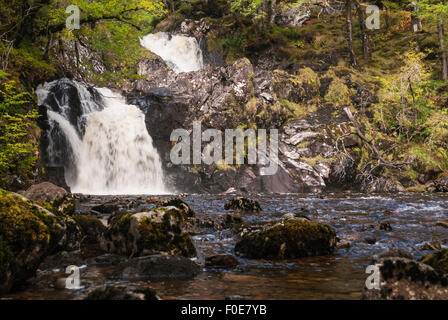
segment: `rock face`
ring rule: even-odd
[[[226,202],[224,206],[225,211],[226,210],[235,210],[249,212],[260,212],[261,208],[258,202],[250,199],[241,197],[237,197]]]
[[[20,196],[0,190],[0,293],[8,292],[14,286],[20,284],[29,277],[33,275],[39,265],[45,257],[55,252],[62,250],[73,250],[79,248],[81,237],[81,231],[75,222],[69,217],[62,215],[57,215],[38,205]]]
[[[168,255],[151,255],[141,257],[133,258],[118,265],[114,273],[114,277],[128,281],[145,281],[149,280],[154,281],[160,281],[170,279],[187,279],[192,278],[198,274],[200,270],[199,266],[191,260],[185,257]]]
[[[314,222],[304,218],[295,218],[282,221],[272,226],[269,226],[262,229],[250,232],[242,236],[240,240],[236,243],[235,250],[236,253],[245,257],[259,259],[263,258],[270,259],[282,259],[306,257],[332,254],[336,246],[336,234],[333,228],[325,224]]]
[[[189,235],[182,232],[182,228],[187,216],[185,211],[173,206],[160,207],[147,212],[131,213],[119,213],[112,215],[109,221],[110,226],[102,239],[100,243],[101,248],[111,253],[116,253],[129,256],[142,256],[161,253],[180,255],[187,257],[191,257],[196,255],[196,250]]]
[[[383,299],[392,300],[398,299],[401,300],[440,299],[448,299],[448,280],[446,276],[440,274],[430,266],[414,260],[400,257],[385,257],[376,262],[379,268],[381,285],[379,289],[368,289],[364,287],[362,299],[373,300]]]

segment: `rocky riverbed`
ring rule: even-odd
[[[173,200],[173,196],[94,196],[75,194],[75,210],[69,214],[80,226],[84,236],[78,247],[55,251],[44,258],[34,274],[14,290],[4,295],[2,299],[61,299],[108,298],[148,298],[148,287],[156,291],[149,298],[174,299],[331,299],[390,298],[394,296],[375,292],[363,293],[367,266],[372,263],[372,256],[392,247],[408,251],[411,266],[423,265],[422,273],[428,278],[427,268],[437,276],[432,285],[444,287],[443,256],[426,258],[425,262],[433,266],[437,273],[428,265],[416,261],[422,257],[437,251],[442,255],[448,243],[448,231],[446,226],[448,207],[447,196],[443,194],[426,194],[368,195],[349,193],[319,195],[294,194],[272,195],[253,195],[249,197],[258,203],[261,210],[252,202],[242,203],[241,210],[229,201],[238,197],[234,194],[218,195],[181,195]],[[292,222],[313,224],[322,231],[317,238],[321,249],[312,252],[314,233],[299,241],[308,241],[304,250],[290,245],[282,238],[278,247],[272,229],[276,227],[286,228]],[[66,268],[69,264],[80,267],[80,288],[65,289]],[[264,232],[271,232],[263,241],[244,253],[237,250],[243,240]],[[167,222],[161,239],[143,237],[141,223],[155,231],[158,220]],[[400,282],[388,282],[396,270],[387,262],[388,269],[382,270],[386,287],[399,287]],[[412,283],[404,288],[418,289],[420,284]],[[129,237],[133,230],[141,233],[135,238]],[[263,257],[262,250],[269,247],[270,251]],[[430,293],[415,298],[432,297]],[[294,236],[304,232],[295,230]]]

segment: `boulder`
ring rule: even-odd
[[[49,182],[42,182],[42,183],[30,186],[26,191],[22,193],[25,197],[33,201],[44,202],[51,202],[56,201],[61,199],[69,193],[65,189],[55,185]]]
[[[448,279],[441,275],[430,266],[414,260],[400,257],[385,257],[376,262],[379,269],[380,285],[380,289],[370,289],[364,287],[362,299],[369,300],[397,300],[445,299],[448,299]]]
[[[15,286],[22,283],[34,274],[39,265],[45,257],[61,250],[73,250],[79,248],[81,237],[81,231],[74,220],[64,215],[57,215],[25,198],[19,195],[0,190],[0,294],[8,292]]]
[[[196,250],[189,235],[182,232],[182,228],[188,214],[185,211],[173,206],[160,207],[147,212],[129,213],[115,213],[109,220],[110,226],[104,234],[100,242],[100,247],[107,252],[120,254],[130,256],[142,256],[161,253],[176,254],[188,257],[196,256]]]
[[[252,231],[242,236],[240,240],[236,243],[235,250],[236,253],[245,257],[258,259],[262,258],[271,259],[282,259],[297,258],[311,256],[327,255],[332,254],[336,246],[337,239],[334,229],[330,226],[322,223],[314,222],[304,218],[293,218],[295,219],[284,220],[274,225],[265,227],[259,230]]]
[[[156,291],[151,288],[143,287],[120,285],[116,285],[112,286],[107,286],[94,289],[83,300],[162,300],[157,295]]]
[[[165,255],[159,254],[139,257],[130,259],[119,264],[114,272],[113,277],[119,279],[129,281],[160,281],[170,279],[187,279],[192,278],[198,274],[200,270],[200,267],[190,259],[181,256]]]
[[[440,192],[448,192],[448,176],[445,176],[438,179],[439,180],[434,181],[435,191]]]
[[[226,210],[236,210],[246,212],[260,212],[261,208],[258,202],[247,198],[242,197],[238,197],[230,200],[225,203],[224,208]]]
[[[206,267],[227,268],[231,268],[235,267],[240,264],[239,263],[237,259],[233,256],[228,254],[217,254],[219,255],[210,256],[205,258],[205,265]]]
[[[75,201],[72,195],[63,188],[55,185],[49,182],[42,182],[42,183],[30,186],[27,190],[21,193],[24,197],[30,200],[43,203],[48,203],[61,213],[68,214],[73,214],[75,207]]]
[[[80,227],[84,236],[84,242],[90,244],[95,244],[99,243],[103,234],[106,230],[106,226],[97,218],[92,216],[84,215],[76,215],[72,217],[78,224]]]
[[[448,249],[443,249],[443,250],[424,256],[421,260],[421,262],[426,264],[434,268],[434,270],[435,270],[441,274],[447,274],[448,272]]]

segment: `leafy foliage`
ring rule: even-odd
[[[14,80],[5,80],[6,74],[0,70],[0,165],[0,174],[15,173],[19,174],[32,168],[36,162],[36,156],[37,146],[29,137],[31,129],[35,126],[33,123],[37,116],[36,110],[26,111],[26,107],[33,103],[31,95],[27,92],[20,90]]]

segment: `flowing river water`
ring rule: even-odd
[[[279,219],[286,213],[302,213],[314,220],[320,220],[330,224],[334,227],[341,242],[350,241],[351,247],[337,249],[333,255],[284,261],[249,260],[237,257],[241,265],[233,269],[216,269],[203,267],[202,272],[193,279],[138,283],[154,288],[162,299],[223,299],[229,296],[238,295],[246,299],[359,299],[367,276],[365,269],[369,265],[372,255],[387,248],[396,247],[407,250],[417,259],[428,252],[419,248],[427,242],[438,241],[445,248],[448,244],[448,230],[436,225],[437,221],[448,218],[448,196],[441,194],[425,194],[407,193],[392,195],[370,195],[345,193],[343,194],[305,195],[295,194],[257,195],[250,198],[258,200],[262,208],[261,213],[241,215],[246,225],[255,224]],[[54,288],[54,279],[63,274],[62,268],[44,272],[40,271],[27,287],[19,292],[11,294],[5,298],[26,299],[78,299],[84,296],[88,287],[94,285],[124,283],[107,277],[114,267],[98,268],[87,263],[83,268],[81,281],[85,288],[78,290],[59,290]],[[217,231],[212,228],[204,228],[193,237],[198,253],[197,262],[203,265],[204,256],[220,253],[233,253],[235,240],[228,228]],[[223,209],[225,201],[229,199],[231,195],[187,195],[183,200],[189,204],[200,219],[212,218],[229,211]],[[96,203],[110,199],[112,196],[91,196],[79,210],[83,210]],[[389,221],[393,231],[377,230],[373,227],[381,221]],[[147,196],[120,196],[121,199],[144,203]],[[152,205],[143,205],[138,210],[153,208]]]

